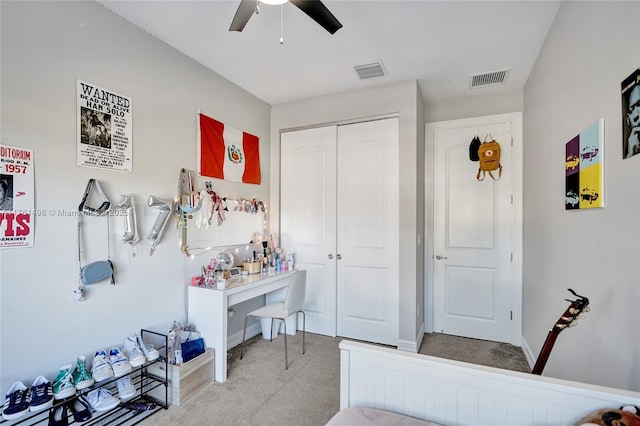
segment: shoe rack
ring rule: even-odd
[[[102,412],[92,411],[92,417],[88,420],[78,424],[85,426],[103,425],[126,426],[134,425],[156,413],[161,409],[167,409],[169,405],[168,385],[169,385],[167,357],[161,352],[160,357],[156,360],[148,362],[141,366],[133,368],[131,372],[119,377],[113,377],[76,392],[74,396],[60,400],[55,400],[52,408],[29,413],[22,417],[12,420],[5,420],[0,417],[0,425],[4,426],[23,425],[49,425],[50,413],[59,407],[71,403],[80,396],[86,396],[90,391],[100,388],[107,388],[114,397],[118,395],[116,381],[123,377],[130,376],[132,384],[136,387],[136,395],[125,402],[121,402],[116,408]],[[163,339],[165,349],[168,344],[168,335],[141,329],[140,334],[144,342],[145,336]],[[164,376],[155,374],[156,368],[153,375],[148,367],[163,365]],[[68,423],[58,423],[62,425],[74,425],[73,415],[70,409],[66,408],[68,415]]]

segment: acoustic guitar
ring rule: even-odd
[[[577,298],[574,300],[564,299],[571,303],[569,306],[557,321],[549,332],[542,349],[534,366],[531,374],[541,375],[557,338],[561,331],[569,327],[576,325],[578,320],[583,318],[582,313],[590,311],[589,303],[589,299],[583,296],[577,294],[571,289],[567,289]]]

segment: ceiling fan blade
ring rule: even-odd
[[[257,0],[242,0],[237,10],[230,27],[228,31],[236,31],[241,32],[244,28],[255,11],[257,4]]]
[[[321,1],[315,0],[290,0],[290,2],[296,6],[330,33],[333,34],[343,26]]]

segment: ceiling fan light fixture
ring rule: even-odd
[[[270,5],[280,5],[285,3],[289,1],[290,0],[259,0],[260,2],[261,3],[262,3]]]

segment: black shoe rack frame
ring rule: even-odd
[[[21,425],[49,425],[49,413],[62,405],[71,403],[80,396],[85,396],[91,391],[102,387],[108,389],[114,397],[118,394],[116,382],[119,379],[128,375],[136,389],[137,395],[114,408],[103,412],[92,411],[92,417],[88,420],[79,424],[83,426],[99,426],[103,425],[128,426],[137,424],[156,413],[161,409],[168,409],[168,373],[169,369],[167,357],[161,352],[160,357],[156,360],[148,362],[141,366],[133,368],[129,374],[118,377],[113,377],[76,392],[74,396],[60,400],[55,400],[52,408],[27,413],[18,419],[10,420],[5,420],[0,417],[0,425],[6,426]],[[164,348],[168,347],[168,336],[157,332],[141,329],[140,332],[143,342],[146,336],[152,335],[164,339]],[[148,367],[158,363],[164,363],[164,378],[148,372]],[[164,402],[148,394],[151,391],[164,385]],[[127,406],[149,405],[151,402],[156,407],[149,410],[140,410],[133,408],[127,408]],[[69,408],[65,407],[67,411],[69,425],[74,424],[73,414]]]

